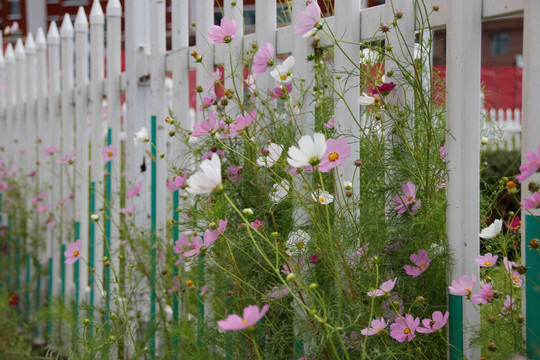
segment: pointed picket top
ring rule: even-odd
[[[31,55],[35,54],[36,52],[36,43],[35,43],[33,34],[30,31],[27,36],[26,42],[25,45],[26,50],[26,54]]]
[[[42,28],[38,28],[35,41],[37,50],[42,50],[46,49],[46,44],[47,44],[45,36]]]
[[[83,6],[80,6],[78,10],[77,15],[75,21],[75,31],[78,32],[88,32],[88,21]]]
[[[14,64],[15,62],[15,54],[11,43],[8,43],[7,48],[6,46],[5,57],[6,63],[10,64]]]
[[[120,17],[122,16],[122,8],[119,0],[109,0],[106,8],[107,16]]]
[[[91,10],[90,15],[90,24],[93,25],[103,25],[104,23],[104,14],[99,0],[94,0]]]
[[[51,45],[59,45],[60,41],[60,35],[55,21],[52,21],[50,25],[49,30],[47,36],[47,42]]]
[[[69,38],[74,36],[74,31],[70,16],[67,12],[64,16],[60,30],[61,37],[64,38]]]
[[[23,59],[27,56],[26,55],[23,43],[22,38],[18,38],[16,43],[15,50],[15,55],[16,59]]]

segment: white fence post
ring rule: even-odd
[[[446,140],[448,165],[447,200],[447,234],[449,250],[454,262],[450,271],[449,282],[458,279],[463,275],[474,276],[479,280],[479,268],[474,259],[479,256],[479,169],[480,161],[478,156],[480,148],[480,64],[482,3],[463,0],[455,0],[448,3],[447,50],[447,73],[446,81],[447,89],[446,104],[447,114],[446,118],[447,136]],[[480,355],[479,346],[469,344],[474,335],[467,327],[480,325],[480,315],[471,302],[450,294],[450,342],[459,349],[450,348],[450,359],[462,358],[462,354],[458,352],[462,346],[464,356],[470,359],[477,359]]]
[[[47,36],[48,49],[49,81],[49,96],[48,109],[49,113],[47,142],[48,146],[53,145],[60,150],[60,120],[59,116],[60,72],[60,37],[55,21],[51,22]],[[53,307],[52,298],[60,296],[61,288],[61,276],[60,272],[62,257],[63,256],[60,237],[61,232],[59,212],[54,209],[55,205],[60,199],[60,185],[58,181],[59,166],[51,156],[50,172],[51,174],[51,212],[57,222],[56,228],[51,231],[50,241],[52,242],[51,247],[51,260],[49,266],[53,268],[50,272],[51,279],[48,281],[53,289],[49,289],[49,306],[52,311]],[[52,344],[58,344],[57,335],[57,326],[53,328],[49,322],[49,336],[53,338]],[[57,157],[61,156],[61,152],[55,156]],[[48,321],[53,321],[50,317]]]
[[[537,118],[540,113],[540,103],[535,95],[535,88],[540,80],[540,64],[537,60],[540,56],[540,47],[538,41],[540,34],[540,24],[538,20],[540,13],[540,1],[526,1],[524,10],[523,69],[523,84],[522,88],[523,100],[522,108],[523,112],[522,119],[522,150],[521,154],[522,164],[526,163],[526,152],[531,151],[536,152],[540,145],[540,123]],[[525,289],[521,293],[523,301],[522,309],[525,319],[525,339],[527,344],[528,356],[535,358],[539,356],[540,342],[538,336],[540,332],[540,314],[536,306],[540,303],[540,294],[538,290],[538,282],[540,275],[540,257],[538,252],[529,246],[530,239],[540,238],[540,224],[538,220],[540,209],[532,209],[522,217],[522,227],[521,250],[522,262],[528,268],[525,284]],[[533,195],[526,190],[532,181],[539,182],[540,178],[537,173],[521,184],[521,199],[529,198]]]
[[[73,49],[74,31],[70,15],[65,13],[60,30],[61,44],[61,67],[62,71],[61,110],[62,128],[61,156],[68,156],[74,149],[74,117],[73,100],[74,78]],[[70,161],[60,165],[61,171],[61,202],[64,202],[60,209],[62,215],[61,226],[61,237],[64,251],[68,249],[69,244],[75,241],[73,231],[74,220],[73,217],[73,201],[67,200],[73,193],[74,165]],[[60,257],[62,272],[64,276],[62,285],[64,302],[69,309],[74,293],[73,267],[64,265],[63,253]]]
[[[120,147],[121,118],[120,87],[121,61],[121,26],[122,8],[119,0],[109,0],[106,9],[107,31],[107,67],[106,90],[108,109],[107,125],[111,132],[111,145],[118,150],[118,157],[110,161],[110,171],[107,175],[110,186],[107,196],[110,225],[109,232],[107,241],[110,251],[109,261],[113,263],[117,272],[120,271],[118,258],[119,250],[119,234],[118,230],[119,222],[119,211],[121,202],[120,195],[122,176],[120,169],[120,165],[122,154]],[[118,285],[113,277],[112,272],[109,271],[109,293],[119,295],[118,291]],[[113,308],[112,304],[108,304],[109,308]],[[106,298],[110,301],[110,295]]]
[[[48,159],[44,156],[42,152],[45,146],[48,146],[46,136],[48,132],[47,125],[47,48],[45,36],[42,28],[39,28],[36,35],[37,70],[36,91],[37,99],[36,106],[38,138],[38,150],[36,155],[39,163],[38,170],[38,187],[40,192],[47,191],[46,201],[50,201],[51,197],[50,192],[48,187],[51,180],[50,168],[47,163]],[[45,231],[45,255],[41,252],[42,248],[40,246],[37,250],[40,255],[37,259],[41,265],[50,264],[50,258],[52,241],[51,234],[47,227]],[[53,269],[49,269],[49,274],[42,276],[41,291],[39,304],[46,304],[47,300],[42,302],[40,300],[48,298],[48,286],[49,275]],[[45,330],[42,325],[38,333],[38,343],[45,343]],[[38,221],[38,227],[42,224]]]
[[[75,20],[76,64],[76,94],[75,98],[76,106],[76,144],[75,199],[76,239],[82,239],[81,258],[88,260],[89,238],[88,240],[89,218],[88,210],[89,188],[89,177],[88,162],[89,158],[88,149],[89,144],[88,139],[88,25],[88,21],[83,7],[80,6]],[[78,291],[76,295],[76,303],[81,302],[87,302],[88,268],[84,263],[78,262],[74,265],[78,267],[79,274],[76,280]]]
[[[267,43],[271,43],[277,50],[276,33],[276,2],[272,1],[255,1],[256,17],[255,16],[256,36],[259,48]],[[270,70],[262,74],[256,74],[256,82],[257,92],[264,95],[270,90],[274,88],[275,80],[270,74]],[[266,14],[263,16],[257,16],[257,14]],[[247,46],[250,44],[246,44],[243,46]]]
[[[91,196],[90,200],[92,213],[100,216],[103,224],[104,214],[101,210],[103,206],[104,186],[104,174],[103,170],[104,164],[101,154],[104,145],[103,124],[103,92],[104,70],[104,28],[105,18],[99,0],[94,0],[90,13],[91,67],[90,87],[91,143],[91,167],[90,176]],[[90,280],[90,307],[103,304],[104,291],[103,284],[104,265],[102,259],[104,254],[103,250],[104,246],[102,233],[99,226],[93,221],[90,231],[89,266],[95,270]],[[89,314],[91,319],[93,314]]]
[[[243,56],[244,40],[243,1],[224,0],[224,16],[230,20],[235,20],[238,26],[236,33],[236,37],[230,42],[230,57],[229,55],[229,51],[224,52],[228,55],[225,59],[218,59],[223,61],[224,65],[224,73],[231,72],[231,76],[225,77],[225,88],[230,89],[237,90],[238,101],[239,105],[243,103],[244,95],[244,71]],[[227,44],[220,44],[222,46],[226,48]]]

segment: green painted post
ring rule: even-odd
[[[172,231],[173,245],[174,246],[175,241],[179,240],[179,232],[177,224],[179,219],[179,215],[177,211],[179,204],[179,191],[177,190],[172,194],[173,202],[173,212],[172,217],[174,221],[173,227]],[[172,302],[173,314],[173,322],[176,326],[178,324],[179,314],[179,304],[178,293],[176,290],[173,294]],[[176,333],[173,337],[173,347],[176,348],[178,347],[178,336]],[[174,265],[173,270],[173,278],[178,275],[178,267]]]
[[[156,288],[156,281],[155,277],[156,267],[156,251],[155,247],[156,237],[157,206],[156,202],[157,188],[157,151],[155,147],[157,137],[156,116],[151,116],[151,128],[152,154],[153,158],[151,170],[151,232],[152,236],[151,253],[151,272],[150,276],[151,280],[151,292],[150,296],[151,308],[151,328],[153,329],[155,324],[156,310],[156,298],[155,294]],[[152,334],[150,341],[150,355],[152,359],[155,359],[155,334]]]
[[[42,279],[41,272],[41,265],[38,260],[38,262],[36,262],[36,273],[38,274],[37,279],[36,290],[35,305],[35,309],[36,313],[38,313],[40,309],[40,305],[41,285],[41,277]],[[39,335],[39,326],[36,326],[34,336],[37,338]]]
[[[79,299],[79,291],[80,287],[79,280],[79,271],[80,261],[77,261],[74,265],[74,271],[75,293],[75,297],[73,317],[73,321],[75,326],[74,329],[74,334],[78,334],[78,321]],[[75,240],[78,240],[80,237],[80,223],[77,221],[75,224]]]
[[[29,321],[30,315],[30,291],[31,285],[30,287],[31,279],[30,269],[31,257],[27,252],[26,257],[26,280],[25,301],[25,317],[27,322]],[[29,239],[26,239],[26,241],[29,241]],[[26,245],[25,248],[27,248]]]
[[[449,298],[448,302],[449,308],[449,324],[448,328],[449,334],[449,341],[450,345],[449,352],[449,360],[461,360],[463,357],[463,297],[449,294]]]
[[[88,252],[89,254],[88,265],[90,269],[94,269],[95,265],[94,253],[95,249],[95,233],[96,223],[92,221],[90,225],[89,234],[89,247]],[[94,272],[90,272],[90,276],[88,278],[88,286],[90,287],[89,302],[89,308],[88,315],[89,319],[93,319],[94,293]],[[95,182],[91,182],[90,191],[90,214],[95,214]],[[92,327],[93,321],[91,321],[89,325],[89,329],[88,334],[91,339],[93,334]]]
[[[112,162],[108,161],[106,167],[107,174],[105,184],[105,219],[106,217],[105,226],[105,240],[102,245],[105,246],[104,253],[108,260],[111,261],[110,247],[111,223],[110,219],[111,215],[111,172],[112,170],[111,163]],[[106,309],[109,310],[110,306],[110,271],[109,267],[104,267],[104,291],[106,291]],[[112,141],[112,132],[109,127],[107,137],[107,145],[111,145]],[[107,310],[105,318],[108,319],[109,315]]]
[[[65,273],[66,269],[65,264],[62,260],[64,256],[64,252],[66,251],[66,245],[62,244],[61,248],[60,257],[59,257],[61,265],[61,295],[62,303],[64,303],[65,299]]]
[[[303,341],[299,339],[295,339],[294,342],[294,351],[295,357],[294,355],[295,360],[297,360],[302,356],[303,352]]]
[[[525,220],[526,258],[526,265],[528,269],[526,273],[525,290],[525,297],[526,301],[525,305],[526,333],[526,339],[528,356],[532,359],[536,359],[540,358],[540,313],[536,307],[540,302],[540,253],[536,250],[528,246],[529,241],[535,238],[540,240],[540,220],[536,217],[532,215],[527,215]]]

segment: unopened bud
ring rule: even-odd
[[[100,217],[100,216],[96,214],[92,214],[91,216],[91,220],[95,222],[99,221]]]
[[[286,281],[291,282],[295,281],[295,275],[293,273],[289,273],[288,275],[287,273],[286,280]]]
[[[253,214],[254,214],[252,209],[250,208],[245,208],[242,212],[244,215],[248,217],[253,216]]]
[[[482,137],[481,140],[481,144],[483,145],[487,145],[489,141],[487,137]]]
[[[421,296],[420,296],[418,296],[416,300],[418,302],[416,303],[423,304],[425,300],[425,298]]]
[[[388,32],[390,28],[388,24],[381,24],[380,26],[380,30],[383,32]]]
[[[260,152],[261,152],[262,155],[265,156],[269,155],[270,152],[269,149],[263,147]]]
[[[487,320],[490,324],[492,324],[496,321],[495,320],[493,316],[489,316],[488,315]]]
[[[495,352],[497,350],[497,346],[492,342],[488,344],[487,347],[490,352]]]
[[[400,11],[398,11],[395,15],[397,19],[401,19],[403,17],[403,13]]]
[[[534,193],[534,192],[538,192],[540,188],[538,184],[538,183],[531,181],[528,186],[529,191],[530,191]]]
[[[529,241],[529,245],[532,249],[537,250],[540,246],[540,241],[536,238],[534,238]]]

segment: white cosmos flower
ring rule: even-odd
[[[291,81],[292,79],[292,67],[294,66],[295,60],[293,56],[289,56],[281,65],[277,65],[270,73],[271,76],[279,82],[287,83]]]
[[[257,164],[261,166],[264,166],[269,168],[273,166],[275,162],[277,162],[281,156],[283,150],[282,146],[274,143],[270,143],[267,148],[269,150],[269,154],[265,156],[262,156],[257,159]]]
[[[222,189],[222,184],[221,163],[218,155],[214,153],[211,159],[203,160],[200,166],[200,170],[190,177],[187,181],[187,186],[186,191],[192,194],[205,194],[214,192]]]
[[[363,65],[374,65],[377,61],[378,56],[377,52],[372,50],[368,48],[365,48],[361,50],[360,55],[360,63]]]
[[[286,251],[289,256],[293,256],[297,254],[302,251],[310,240],[309,234],[305,230],[297,229],[299,230],[292,231],[289,235],[286,245],[287,250]]]
[[[312,197],[314,200],[314,201],[318,202],[323,205],[327,205],[333,202],[334,198],[333,195],[332,195],[326,191],[320,191],[316,193],[312,193]]]
[[[312,140],[311,136],[307,135],[302,136],[298,142],[299,147],[291,146],[288,151],[288,164],[293,167],[301,167],[313,165],[317,165],[325,153],[326,151],[326,141],[324,135],[320,133],[315,133]]]
[[[276,204],[278,203],[286,197],[289,191],[289,185],[287,181],[283,180],[279,183],[275,183],[272,188],[271,192],[269,193],[269,197],[272,202]]]
[[[375,100],[375,98],[366,94],[367,93],[362,93],[361,97],[360,95],[357,101],[359,105],[366,106],[374,104]]]
[[[135,137],[133,139],[135,145],[138,145],[143,144],[149,141],[149,137],[148,130],[145,128],[147,127],[142,127],[139,131],[135,133]]]
[[[497,219],[489,226],[483,229],[479,235],[481,238],[485,239],[489,239],[493,238],[501,232],[502,228],[502,224],[503,224],[501,219]]]

